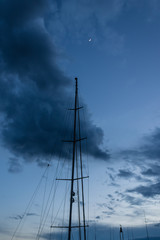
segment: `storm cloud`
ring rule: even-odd
[[[46,29],[45,22],[50,18],[51,10],[54,11],[50,1],[24,0],[23,2],[19,0],[11,1],[0,1],[0,92],[1,100],[0,104],[1,138],[1,144],[11,152],[17,157],[23,157],[27,162],[30,158],[30,161],[41,158],[46,158],[51,155],[57,156],[61,150],[62,157],[64,154],[62,147],[62,140],[64,136],[61,134],[64,127],[64,110],[67,106],[65,101],[70,98],[70,89],[73,83],[59,68],[57,64],[57,53],[55,45],[53,43],[54,36]],[[93,124],[88,113],[87,115],[86,126],[87,130],[88,146],[88,153],[94,157],[104,159],[108,159],[109,155],[107,151],[100,150],[100,146],[103,142],[103,133],[102,129]],[[73,128],[72,124],[68,124],[66,132],[66,137],[72,136],[71,133]],[[12,166],[11,171],[15,170]],[[84,123],[82,119],[82,128]]]

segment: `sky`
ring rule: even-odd
[[[73,123],[73,116],[69,115],[67,109],[73,107],[75,82],[73,78],[78,77],[78,85],[80,104],[84,107],[82,111],[81,126],[87,136],[87,153],[83,150],[85,160],[86,172],[89,176],[89,192],[86,206],[89,206],[90,239],[96,232],[100,239],[113,239],[119,236],[119,224],[123,226],[125,239],[146,239],[146,221],[150,239],[160,239],[160,220],[159,216],[160,202],[160,113],[159,105],[160,99],[159,91],[160,87],[160,44],[160,2],[155,0],[40,0],[0,0],[0,142],[0,153],[1,158],[0,179],[1,184],[0,205],[1,212],[0,223],[0,235],[3,240],[16,239],[14,233],[19,223],[23,223],[24,217],[29,219],[21,234],[21,239],[33,239],[33,235],[37,229],[36,221],[40,218],[40,201],[45,201],[42,189],[38,192],[31,209],[25,212],[36,188],[39,181],[45,189],[47,179],[52,186],[52,177],[57,177],[63,169],[65,173],[70,167],[71,149],[66,153],[66,148],[61,140],[72,136]],[[50,239],[46,229],[42,239]],[[66,159],[67,167],[63,168],[64,159]],[[63,160],[59,162],[59,152]],[[59,239],[58,232],[55,238]],[[55,166],[59,163],[59,169]],[[61,199],[62,190],[59,194]]]

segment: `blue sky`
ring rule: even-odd
[[[159,108],[160,96],[160,70],[159,66],[160,56],[160,2],[156,0],[91,0],[68,0],[29,1],[14,1],[8,0],[0,2],[0,87],[1,101],[0,105],[1,119],[0,135],[1,141],[1,174],[1,205],[0,232],[4,240],[10,239],[45,168],[52,154],[52,167],[54,172],[57,157],[61,148],[59,133],[64,126],[64,113],[66,108],[71,105],[72,97],[74,93],[74,76],[79,77],[79,92],[81,103],[85,106],[86,124],[88,135],[88,156],[90,181],[90,222],[97,225],[97,232],[106,226],[110,229],[117,229],[120,223],[126,228],[133,229],[135,237],[145,237],[144,215],[145,211],[150,236],[160,236],[159,223],[159,212],[160,182],[159,178],[160,160],[160,112]],[[35,220],[39,216],[36,204],[28,216],[30,221],[36,225]],[[69,124],[66,134],[70,135],[72,128]],[[24,233],[23,240],[28,237]],[[66,153],[62,151],[62,157]],[[48,237],[47,233],[44,237]]]

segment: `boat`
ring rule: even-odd
[[[68,144],[72,146],[72,151],[71,155],[71,160],[66,160],[69,165],[68,169],[70,170],[69,177],[56,177],[55,182],[56,189],[60,190],[59,200],[54,203],[55,199],[55,191],[51,195],[51,190],[53,190],[53,184],[49,192],[49,196],[46,198],[43,197],[43,203],[45,198],[47,203],[43,205],[40,216],[40,223],[38,228],[37,233],[34,239],[38,240],[42,238],[51,239],[58,239],[61,235],[61,239],[74,240],[87,240],[87,227],[89,226],[86,220],[85,192],[84,180],[89,178],[89,176],[84,174],[83,167],[84,169],[84,163],[82,157],[82,141],[86,141],[86,137],[81,136],[81,132],[80,111],[83,107],[79,105],[78,88],[78,78],[75,78],[75,89],[74,104],[73,108],[70,108],[67,110],[72,111],[73,116],[73,133],[71,139],[64,139],[62,140],[64,144]],[[56,220],[52,215],[50,227],[48,224],[49,229],[48,233],[43,231],[46,220],[52,207],[52,205],[56,205],[57,212],[61,212],[63,216],[62,224],[60,224],[60,219]],[[66,192],[65,195],[69,194],[68,198],[69,202],[67,209],[67,213],[68,217],[64,217],[66,210],[60,210],[57,206],[58,202],[61,202],[62,196],[62,192]],[[29,208],[27,207],[24,214],[19,223],[11,239],[14,240],[17,236],[20,237],[17,233],[22,223],[24,218],[29,214]],[[63,186],[63,187],[58,187],[59,181]],[[47,169],[51,166],[49,162],[46,169]],[[45,175],[43,173],[43,180],[46,176],[46,172]],[[66,169],[61,166],[61,170]],[[66,199],[63,204],[66,205]],[[77,219],[73,218],[75,214]],[[64,183],[67,185],[64,187]],[[46,187],[45,190],[46,193]],[[57,213],[54,214],[57,215]]]

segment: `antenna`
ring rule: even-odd
[[[144,212],[144,217],[146,230],[147,240],[149,240],[149,236],[148,232],[147,221],[145,213],[145,210]]]

